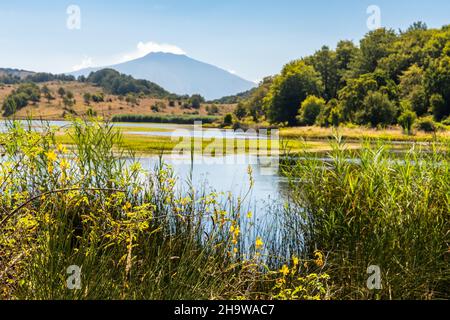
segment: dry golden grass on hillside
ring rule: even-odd
[[[147,98],[139,99],[139,105],[133,105],[126,102],[125,99],[120,100],[118,96],[105,93],[105,97],[104,102],[97,103],[91,102],[90,105],[86,105],[83,98],[84,93],[96,94],[94,93],[104,92],[102,88],[87,83],[73,82],[57,82],[59,81],[39,84],[40,89],[46,84],[51,91],[55,99],[49,102],[42,96],[39,104],[33,105],[29,105],[16,113],[16,118],[25,118],[31,115],[35,118],[40,118],[50,120],[61,120],[69,113],[64,108],[63,100],[58,94],[58,88],[63,87],[66,91],[71,91],[74,95],[76,103],[71,109],[79,116],[84,116],[91,107],[98,115],[108,119],[115,115],[122,114],[139,114],[143,115],[160,114],[172,115],[193,114],[198,114],[204,116],[208,115],[206,108],[209,104],[203,104],[199,110],[185,108],[176,101],[174,107],[170,107],[168,99],[159,99]],[[0,85],[0,106],[3,105],[5,98],[19,85]],[[235,106],[233,105],[218,105],[219,113],[216,115],[224,115],[233,111]],[[166,106],[157,111],[152,110],[152,106],[159,102]]]

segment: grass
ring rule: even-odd
[[[418,147],[411,148],[401,159],[393,158],[390,149],[384,144],[366,145],[360,150],[349,150],[339,140],[330,154],[330,162],[324,163],[305,154],[295,165],[284,168],[285,173],[291,180],[290,187],[292,199],[291,207],[285,214],[279,227],[282,241],[274,250],[279,253],[309,256],[319,249],[327,258],[322,270],[334,278],[334,286],[339,288],[338,297],[349,299],[448,299],[450,295],[450,249],[449,245],[450,215],[450,159],[448,149],[444,150],[439,146],[425,152]],[[371,265],[379,266],[381,270],[382,290],[370,291],[366,285],[368,276],[366,270]]]
[[[265,264],[264,242],[242,206],[243,199],[233,195],[220,200],[217,194],[194,189],[188,181],[182,184],[184,191],[176,188],[177,179],[170,168],[161,163],[152,170],[146,171],[133,161],[133,153],[124,148],[121,133],[108,123],[74,121],[70,136],[72,147],[67,149],[57,141],[56,132],[48,127],[42,132],[33,131],[31,126],[23,126],[16,122],[9,123],[8,131],[0,137],[3,148],[0,175],[0,286],[0,298],[6,299],[272,299],[284,297],[291,286],[300,285],[299,281],[308,288],[299,296],[303,299],[328,298],[326,278],[309,277],[306,272],[298,273],[298,279],[283,281],[283,286],[276,285],[284,278],[283,274]],[[70,290],[70,284],[76,284],[70,276],[74,267],[81,267],[80,290]]]
[[[418,131],[413,135],[405,135],[401,128],[379,129],[381,130],[361,127],[352,128],[344,127],[338,127],[337,132],[345,141],[361,141],[369,139],[376,140],[380,140],[390,142],[394,141],[407,142],[431,142],[437,139],[444,140],[450,140],[450,131],[438,132],[436,135],[432,133],[427,133]],[[280,137],[287,138],[321,139],[322,140],[333,139],[336,134],[336,130],[333,128],[311,127],[296,127],[292,128],[282,128],[280,131]]]
[[[444,141],[427,149],[415,146],[401,157],[395,156],[386,142],[362,144],[358,149],[350,148],[340,140],[331,145],[325,162],[308,152],[301,152],[299,157],[281,168],[290,181],[288,193],[290,201],[281,210],[270,212],[269,220],[262,224],[243,207],[244,195],[229,195],[225,197],[192,186],[190,181],[179,181],[172,169],[161,162],[152,170],[143,170],[127,145],[127,137],[109,123],[76,120],[67,135],[59,136],[57,130],[46,126],[42,132],[33,131],[31,127],[10,121],[6,134],[0,135],[1,155],[0,168],[0,299],[445,299],[449,299],[450,157]],[[382,286],[381,290],[369,290],[366,284],[368,277],[367,268],[372,265],[380,266]],[[69,272],[73,266],[81,267],[80,290],[72,290],[67,286],[74,283]],[[250,186],[254,183],[249,169]],[[61,142],[71,143],[68,149]]]

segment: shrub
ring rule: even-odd
[[[365,98],[363,104],[363,108],[357,112],[356,118],[359,124],[369,124],[373,127],[389,125],[393,123],[396,118],[397,111],[395,105],[391,102],[386,94],[379,92],[372,92],[371,90]]]
[[[242,103],[238,103],[238,104],[235,110],[234,109],[234,114],[236,117],[236,118],[240,120],[244,118],[247,114],[247,110]]]
[[[417,120],[416,127],[418,130],[430,133],[432,132],[436,132],[437,126],[436,128],[436,124],[433,120],[432,117],[424,117]]]
[[[227,114],[227,116],[226,114],[223,120],[223,126],[231,126],[233,123],[233,116],[231,114]]]
[[[213,104],[214,105],[206,106],[206,110],[209,116],[210,115],[215,115],[219,113],[219,109],[217,105]]]
[[[407,110],[403,112],[398,119],[398,121],[399,123],[407,134],[411,134],[414,123],[415,122],[417,117],[414,111]]]
[[[324,99],[313,96],[308,96],[302,103],[300,108],[298,117],[297,118],[298,122],[304,125],[314,125],[319,115],[324,108],[325,110],[325,103]]]
[[[450,109],[446,106],[445,101],[443,98],[440,94],[433,94],[430,98],[431,111],[432,111],[435,121],[440,121],[446,116],[450,113]]]
[[[40,101],[41,91],[37,85],[33,83],[23,83],[14,91],[6,98],[3,104],[3,116],[9,116],[13,114],[17,111],[27,106],[31,102],[35,103]]]

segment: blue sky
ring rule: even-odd
[[[219,66],[254,81],[278,72],[286,62],[312,53],[324,45],[335,46],[338,40],[349,39],[357,42],[368,30],[366,22],[369,16],[366,11],[369,5],[377,5],[381,10],[381,25],[396,29],[405,29],[414,21],[424,21],[431,27],[439,27],[450,23],[450,1],[446,0],[308,0],[134,0],[122,1],[100,0],[16,0],[0,2],[0,67],[13,67],[37,71],[62,72],[72,71],[77,67],[107,65],[136,57],[153,50],[184,52],[191,57]],[[81,30],[69,30],[66,25],[68,15],[66,11],[70,5],[77,5],[81,11]]]

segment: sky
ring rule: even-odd
[[[100,0],[16,0],[0,2],[0,66],[42,72],[62,73],[92,66],[106,66],[140,57],[150,52],[161,51],[187,55],[198,60],[218,66],[252,81],[258,81],[266,76],[278,73],[285,63],[313,53],[324,45],[334,48],[339,40],[348,39],[357,43],[369,31],[370,21],[374,18],[373,4],[379,8],[379,26],[403,30],[416,21],[423,21],[433,29],[450,23],[450,1],[446,0],[285,0],[132,0],[122,1]]]

